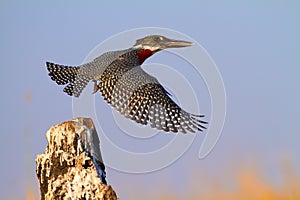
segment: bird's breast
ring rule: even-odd
[[[148,49],[142,49],[138,51],[137,54],[137,55],[139,59],[140,64],[142,64],[148,57],[152,56],[155,52],[155,51]]]

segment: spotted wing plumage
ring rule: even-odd
[[[100,90],[105,100],[124,116],[144,125],[149,124],[154,128],[168,132],[170,131],[175,132],[194,132],[197,130],[202,131],[206,127],[203,125],[208,123],[200,119],[205,115],[196,115],[188,113],[179,107],[170,97],[168,93],[158,81],[157,79],[147,73],[139,66],[126,70],[125,66],[129,66],[125,63],[120,61],[120,65],[124,63],[124,67],[120,66],[109,69],[105,72],[99,85]]]

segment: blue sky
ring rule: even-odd
[[[11,198],[24,199],[26,187],[31,182],[38,191],[35,175],[35,165],[34,161],[36,154],[43,152],[46,146],[45,133],[51,126],[66,120],[72,119],[72,99],[63,93],[61,88],[57,86],[49,79],[44,62],[49,60],[72,65],[80,64],[90,51],[102,41],[115,34],[134,28],[154,26],[173,29],[188,35],[200,43],[208,52],[217,65],[223,78],[227,94],[227,118],[221,138],[213,152],[205,160],[198,160],[197,155],[203,136],[199,135],[189,150],[179,160],[169,167],[157,172],[141,175],[126,174],[108,169],[108,179],[124,200],[130,198],[134,187],[139,186],[145,190],[155,182],[159,187],[169,183],[169,189],[183,195],[188,191],[183,186],[188,180],[197,169],[204,169],[215,175],[223,173],[218,169],[233,161],[241,166],[252,160],[262,161],[263,167],[276,176],[277,167],[275,162],[289,155],[295,162],[295,166],[299,173],[300,160],[299,135],[300,69],[300,24],[299,3],[295,1],[264,1],[228,1],[224,2],[212,1],[126,1],[122,2],[80,1],[13,1],[1,1],[0,6],[1,43],[0,50],[1,124],[1,194],[4,199]],[[98,93],[96,100],[109,116],[111,111]],[[32,101],[26,103],[23,96],[28,93],[32,94]],[[153,57],[154,62],[161,62],[164,54]],[[130,179],[131,185],[123,186]],[[204,113],[210,109],[203,108]],[[201,91],[196,95],[201,96]]]

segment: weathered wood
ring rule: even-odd
[[[87,199],[116,200],[118,199],[114,190],[110,185],[106,185],[105,174],[105,169],[100,152],[99,141],[94,125],[91,119],[87,118],[78,118],[73,120],[62,123],[52,127],[50,129],[46,134],[48,144],[44,154],[38,154],[36,160],[36,172],[40,186],[41,198],[42,200],[63,199]]]

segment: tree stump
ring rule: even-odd
[[[50,129],[46,134],[48,144],[44,154],[38,154],[36,158],[36,172],[40,186],[41,200],[64,199],[86,199],[109,200],[116,200],[118,199],[115,192],[111,186],[106,184],[106,180],[105,167],[101,155],[99,144],[99,139],[92,120],[88,118],[79,118],[62,123],[52,127]]]

